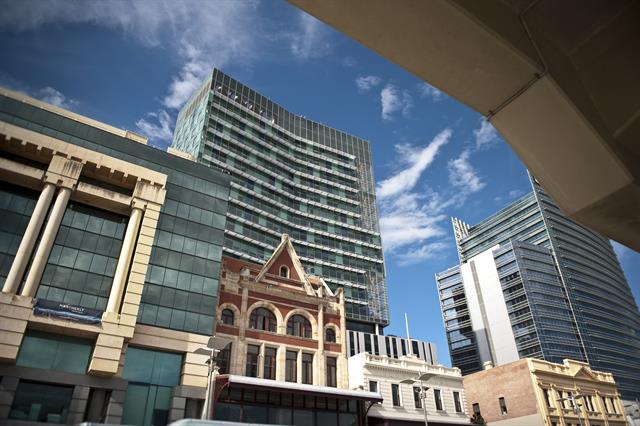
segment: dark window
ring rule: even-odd
[[[265,308],[260,307],[253,310],[250,316],[249,328],[254,329],[266,331],[275,332],[276,330],[277,323],[275,315],[269,310]]]
[[[302,383],[307,384],[313,384],[313,354],[303,353],[302,356]]]
[[[108,405],[111,395],[111,390],[95,388],[91,388],[88,399],[84,417],[84,421],[88,422],[103,423],[105,422]]]
[[[258,362],[260,347],[256,345],[248,345],[247,350],[246,368],[245,375],[251,377],[258,377]]]
[[[63,386],[21,381],[18,385],[9,415],[9,419],[23,420],[35,422],[66,423],[66,419],[74,388],[73,386]]]
[[[0,225],[1,234],[0,255],[0,283],[4,284],[14,258],[32,214],[39,195],[38,193],[22,187],[13,186],[4,181],[0,193],[0,214],[3,219]]]
[[[399,406],[401,405],[400,401],[399,386],[398,384],[391,384],[392,402],[394,407],[395,406]]]
[[[38,298],[67,303],[94,309],[105,310],[128,218],[92,207],[70,203],[65,212],[46,265],[37,294]]]
[[[419,387],[413,387],[413,391],[414,397],[415,408],[422,408],[422,402],[420,392],[421,392],[421,388]]]
[[[221,320],[223,324],[232,325],[234,325],[234,312],[230,309],[223,309],[221,315]]]
[[[279,275],[282,277],[289,278],[289,269],[287,266],[283,265],[281,265],[279,271]]]
[[[265,379],[275,380],[276,372],[276,362],[277,350],[276,348],[266,347],[264,357],[264,373],[263,375]]]
[[[508,413],[506,404],[505,399],[504,397],[499,397],[499,402],[500,410],[502,415],[506,415]]]
[[[460,398],[460,393],[458,392],[453,392],[453,396],[455,408],[456,412],[458,413],[462,412],[462,408]]]
[[[218,355],[216,364],[219,368],[219,374],[230,374],[230,363],[231,355],[232,343],[228,343],[223,350],[222,349]]]
[[[61,371],[72,373],[85,374],[86,370],[93,347],[93,342],[90,340],[67,336],[50,334],[33,330],[28,330],[23,338],[16,364],[20,366]]]
[[[293,315],[287,322],[287,335],[309,338],[313,337],[312,336],[312,330],[310,322],[302,315]]]
[[[379,382],[370,380],[369,383],[369,391],[372,392],[378,392],[378,383]]]
[[[543,392],[546,404],[547,404],[547,407],[553,407],[550,394],[549,391],[549,389],[543,389]]]
[[[480,415],[481,414],[480,409],[480,407],[478,403],[473,403],[472,406],[473,413],[476,415]]]
[[[293,351],[286,351],[285,380],[289,382],[297,382],[297,352]]]
[[[443,410],[443,408],[441,396],[441,391],[438,389],[434,389],[434,396],[436,408],[436,410],[441,411]]]
[[[326,385],[332,387],[337,387],[337,358],[333,357],[326,357]]]
[[[327,328],[325,332],[325,341],[329,343],[335,343],[336,341],[336,335],[335,331],[331,328]]]

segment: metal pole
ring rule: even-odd
[[[428,426],[427,409],[426,407],[427,393],[424,388],[423,382],[421,379],[420,383],[421,387],[421,392],[420,396],[422,401],[422,404],[424,415],[425,426]]]
[[[209,410],[211,395],[211,385],[213,357],[213,350],[211,350],[209,359],[207,363],[208,365],[208,370],[207,383],[205,399],[201,417],[202,420],[209,420],[209,414],[210,408]]]

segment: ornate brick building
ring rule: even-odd
[[[306,384],[323,385],[344,388],[349,387],[346,369],[344,300],[342,288],[333,293],[322,278],[307,275],[302,266],[287,234],[264,266],[237,259],[223,258],[218,304],[216,336],[233,338],[234,342],[221,354],[219,364],[221,373],[226,373]]]
[[[213,419],[258,423],[325,425],[338,424],[364,424],[367,412],[371,404],[383,400],[378,393],[348,390],[348,380],[345,338],[345,310],[343,290],[340,288],[334,293],[321,278],[306,274],[286,233],[272,255],[263,266],[238,259],[224,258],[221,272],[217,314],[216,337],[233,341],[219,354],[217,363],[221,374],[216,377]]]

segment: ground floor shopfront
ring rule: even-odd
[[[221,375],[216,378],[215,393],[215,402],[213,410],[213,419],[246,423],[315,426],[364,426],[369,408],[374,404],[382,401],[381,395],[377,393],[342,389],[324,386],[318,386],[263,379],[230,375]]]

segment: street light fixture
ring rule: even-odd
[[[424,384],[426,382],[437,374],[432,373],[424,373],[414,378],[406,379],[400,382],[402,384],[409,384],[420,383],[419,397],[421,401],[424,415],[425,426],[428,426],[428,421],[426,404],[427,394],[429,387],[425,387]]]
[[[566,400],[570,401],[574,409],[574,413],[577,415],[580,426],[583,426],[582,420],[580,415],[581,411],[580,409],[581,405],[576,401],[579,399],[583,399],[585,395],[581,394],[577,394],[575,395],[571,395],[567,397],[557,399],[558,402]]]
[[[205,362],[208,366],[207,386],[206,389],[205,401],[201,417],[202,420],[208,420],[211,416],[212,385],[212,377],[213,373],[218,371],[218,367],[216,363],[219,352],[225,348],[228,344],[232,342],[232,339],[212,336],[209,339],[207,343],[207,349],[201,348],[196,349],[193,353],[199,355],[205,355],[209,357]]]

